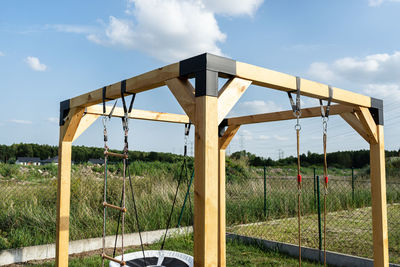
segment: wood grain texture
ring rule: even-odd
[[[227,148],[231,141],[232,140],[239,129],[240,127],[240,125],[229,125],[222,137],[219,138],[219,149],[225,150]]]
[[[246,80],[238,78],[233,78],[228,80],[224,86],[220,89],[218,99],[218,123],[222,123],[221,122],[231,110],[250,85],[251,81]]]
[[[137,109],[133,109],[128,117],[131,119],[136,119],[154,121],[166,122],[175,123],[189,123],[189,119],[188,115],[167,113],[152,111],[141,110]],[[99,115],[103,115],[103,107],[99,105],[95,105],[90,107],[87,107],[86,112],[88,114]],[[112,117],[116,117],[123,118],[124,114],[123,108],[117,107],[113,111]],[[110,113],[112,106],[106,106],[106,114]]]
[[[85,131],[100,117],[100,115],[90,114],[85,114],[81,119],[77,129],[73,138],[73,142],[74,141]]]
[[[370,139],[371,142],[377,143],[378,141],[376,125],[374,120],[370,112],[367,108],[359,107],[356,113]]]
[[[218,192],[218,267],[226,267],[226,185],[225,187],[226,182],[226,178],[225,157],[226,153],[225,149],[219,149],[219,161]]]
[[[369,137],[363,125],[356,114],[354,112],[350,112],[348,113],[339,114],[358,134],[369,143],[370,138]]]
[[[195,209],[194,218],[194,263],[196,267],[213,266],[217,266],[218,262],[218,178],[219,174],[218,163],[218,137],[217,108],[217,97],[203,96],[201,97],[196,97],[195,143],[195,171],[194,194]]]
[[[228,125],[239,125],[269,122],[287,120],[295,119],[292,109],[287,111],[284,111],[269,113],[244,116],[239,117],[227,118]],[[350,106],[340,105],[332,105],[330,108],[330,115],[335,115],[354,111],[354,108]],[[317,117],[321,116],[321,111],[320,107],[315,107],[313,108],[306,108],[302,109],[301,118],[306,118]]]
[[[372,207],[373,244],[374,262],[374,266],[381,267],[385,267],[389,266],[388,239],[387,213],[386,190],[385,154],[384,147],[384,133],[382,125],[377,125],[377,131],[378,143],[371,142],[370,147],[370,165],[371,185]]]
[[[288,92],[296,90],[296,77],[291,75],[244,63],[240,62],[236,62],[237,77],[253,81],[253,84],[261,86]],[[360,94],[333,87],[333,96],[332,101],[338,103],[366,107],[371,107],[371,98]],[[320,99],[328,99],[329,93],[328,85],[304,79],[301,79],[301,93],[302,95]]]
[[[196,120],[195,119],[195,100],[194,89],[188,79],[182,79],[176,78],[174,79],[168,80],[167,79],[166,84],[181,106],[182,108],[192,121]]]
[[[179,63],[173,63],[175,64],[168,65],[131,78],[126,80],[126,93],[138,93],[165,85],[165,81],[174,78],[179,77]],[[85,107],[100,103],[102,102],[102,96],[103,88],[98,89],[73,98],[70,101],[70,108],[81,107]],[[107,98],[112,99],[121,98],[121,82],[118,82],[107,86],[106,95]]]

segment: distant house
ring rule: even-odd
[[[46,159],[41,161],[41,164],[44,165],[49,164],[53,164],[57,165],[58,163],[58,156],[55,157]]]
[[[41,165],[41,159],[37,157],[18,157],[15,163],[21,165]]]
[[[96,164],[103,165],[104,163],[104,159],[89,159],[88,162],[90,164]]]

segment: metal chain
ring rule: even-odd
[[[296,122],[295,126],[297,142],[297,172],[298,192],[298,232],[299,252],[299,266],[301,267],[301,195],[302,191],[301,184],[300,153],[300,134],[301,128],[300,121],[301,111],[297,109],[294,113],[294,114],[296,118]]]
[[[327,126],[329,118],[328,116],[322,116],[323,137],[323,141],[324,161],[324,177],[325,181],[324,186],[324,266],[326,267],[326,221],[327,205],[328,183],[327,162],[327,152],[326,148],[327,142]]]
[[[108,158],[107,154],[109,147],[108,149],[107,141],[108,143],[107,124],[108,120],[106,116],[103,116],[102,119],[103,126],[104,144],[104,167],[105,165],[104,172],[104,189],[103,200],[105,204],[107,200],[107,162]],[[106,230],[106,207],[107,206],[103,205],[103,226],[102,247],[102,267],[104,267],[105,244]]]

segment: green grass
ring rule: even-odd
[[[298,265],[298,260],[278,253],[273,251],[266,251],[256,246],[246,245],[236,242],[227,242],[227,266],[246,266],[250,267],[263,266],[294,266]],[[165,249],[177,251],[192,255],[193,241],[193,235],[184,235],[177,237],[169,238],[166,243]],[[101,258],[97,255],[86,256],[79,256],[71,257],[69,265],[71,267],[90,266],[97,267],[101,265]],[[54,261],[50,261],[46,262],[42,262],[20,265],[15,265],[18,266],[34,267],[38,266],[49,267],[54,266]],[[302,260],[302,266],[307,267],[316,266],[320,266],[320,264]],[[156,243],[145,247],[147,249],[160,249],[160,243]],[[141,249],[137,247],[129,250],[130,251],[137,251]]]
[[[351,210],[333,212],[327,213],[327,250],[364,257],[371,258],[373,254],[372,247],[372,228],[371,224],[366,224],[365,221],[372,221],[371,212],[371,208],[360,208]],[[237,234],[288,243],[298,244],[298,219],[295,217],[282,219],[274,220],[270,220],[260,223],[234,226],[229,228],[228,231]],[[395,263],[400,263],[400,229],[398,223],[400,220],[400,204],[388,205],[388,210],[389,248],[390,262]],[[318,248],[319,244],[318,237],[318,219],[316,214],[301,217],[302,231],[302,245],[307,247]],[[321,217],[321,225],[323,230],[323,217]]]
[[[57,167],[53,165],[24,167],[7,164],[0,164],[0,231],[0,250],[55,242],[56,209]],[[267,221],[284,222],[288,224],[286,228],[278,227],[279,234],[292,240],[291,220],[297,213],[297,186],[295,177],[296,169],[291,166],[275,168],[267,168],[266,217],[264,213],[264,201],[263,168],[250,168],[242,163],[230,160],[227,165],[226,203],[227,207],[227,225],[232,226]],[[153,230],[165,228],[175,191],[180,163],[152,162],[137,162],[130,164],[141,223],[141,230]],[[102,232],[103,167],[90,165],[73,165],[71,183],[70,239],[75,240],[101,236]],[[371,218],[364,213],[357,217],[351,216],[351,212],[371,205],[370,183],[358,175],[355,183],[354,200],[352,194],[351,169],[329,168],[330,178],[328,193],[328,211],[333,214],[341,214],[348,216],[349,231],[361,228],[368,229],[371,225]],[[310,218],[309,222],[305,219],[305,230],[308,222],[314,226],[308,230],[314,235],[309,235],[305,243],[315,244],[319,242],[315,230],[317,211],[314,189],[313,167],[303,168],[302,213],[306,218]],[[108,202],[119,205],[121,193],[121,164],[110,165],[108,180]],[[372,241],[367,238],[347,243],[345,235],[333,235],[330,241],[336,244],[333,250],[338,251],[354,251],[372,247]],[[400,257],[400,237],[394,229],[400,229],[400,219],[393,213],[389,213],[389,239],[391,254]],[[388,203],[400,203],[400,182],[392,178],[387,187],[387,195]],[[137,232],[131,199],[130,190],[127,189],[127,199],[126,232]],[[176,227],[186,188],[186,181],[181,187],[171,225]],[[107,214],[107,235],[114,235],[117,223],[117,212],[109,210]],[[181,226],[191,225],[190,208],[186,207]],[[320,182],[321,202],[323,195],[323,181]],[[193,206],[193,187],[191,193],[191,203]],[[365,172],[357,170],[361,174]]]

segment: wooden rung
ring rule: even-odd
[[[124,158],[128,158],[128,155],[124,154],[117,153],[111,152],[105,152],[105,155],[110,156]]]
[[[109,256],[105,254],[102,254],[102,256],[104,259],[108,259],[108,260],[118,263],[122,266],[125,266],[126,264],[126,262],[124,261],[119,260]]]
[[[123,212],[126,212],[127,210],[126,208],[113,205],[106,202],[103,202],[103,206],[109,207],[112,208],[119,210]]]

